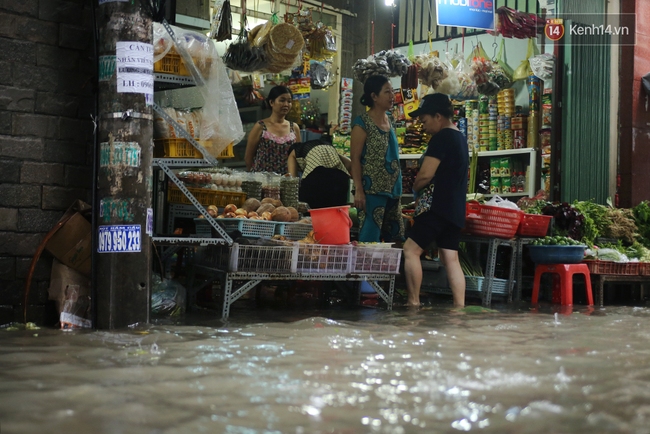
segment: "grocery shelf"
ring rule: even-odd
[[[159,167],[164,164],[168,167],[180,168],[197,167],[214,167],[214,165],[207,161],[203,159],[197,159],[175,158],[153,158],[153,165]]]
[[[161,246],[166,245],[171,245],[196,246],[219,245],[228,245],[229,243],[225,239],[219,238],[206,238],[184,237],[160,236],[162,237],[153,237],[151,238],[154,243]]]
[[[154,75],[154,86],[156,91],[174,89],[185,87],[195,86],[195,80],[190,76],[182,76],[170,74],[155,72]]]
[[[498,150],[496,151],[484,151],[478,152],[478,157],[490,157],[507,156],[512,155],[532,153],[536,153],[537,149],[535,148],[523,148],[521,149]]]
[[[395,274],[339,274],[335,273],[329,274],[294,273],[284,274],[266,273],[240,272],[238,273],[225,273],[224,298],[222,313],[222,319],[225,320],[229,317],[230,307],[234,302],[262,281],[277,280],[305,280],[346,281],[367,281],[386,303],[388,310],[392,310],[395,282]],[[388,281],[388,293],[377,283],[380,281]],[[236,287],[236,282],[244,283],[240,286]]]

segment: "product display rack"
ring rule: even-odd
[[[520,193],[508,193],[498,194],[502,197],[520,197],[524,196],[533,197],[536,192],[536,183],[539,172],[538,163],[538,149],[534,148],[525,148],[521,149],[516,149],[478,152],[478,158],[503,157],[515,156],[519,155],[524,156],[528,156],[528,166],[530,172],[528,178],[529,181],[525,191]],[[400,160],[419,160],[423,154],[400,154]],[[494,196],[491,194],[483,194],[484,197],[489,197]],[[412,195],[405,195],[405,197],[412,197]]]
[[[220,274],[223,280],[224,295],[223,299],[222,318],[227,320],[231,305],[243,295],[263,281],[282,280],[368,281],[386,303],[388,311],[392,309],[395,280],[395,274],[367,273],[369,274],[333,273],[308,273],[300,272],[284,274],[249,272],[230,272],[194,264],[190,273],[190,293],[192,280],[197,270],[204,269],[207,273]],[[198,213],[202,214],[218,234],[218,238],[181,237],[166,235],[152,237],[152,241],[159,246],[167,246],[166,250],[162,252],[161,257],[168,258],[181,248],[195,246],[233,246],[233,240],[177,177],[170,168],[197,167],[212,167],[218,164],[217,160],[213,157],[183,128],[176,122],[160,107],[154,103],[153,108],[167,122],[172,125],[177,133],[191,143],[202,155],[204,159],[160,158],[155,158],[153,164],[176,185],[189,200]],[[193,64],[191,58],[183,46],[178,44],[172,28],[165,21],[164,26],[174,42],[176,49],[189,67],[193,77],[187,77],[155,73],[155,90],[162,90],[192,86],[203,86],[205,83]],[[165,200],[164,193],[158,193],[157,216],[162,217]],[[384,291],[378,282],[388,282],[388,291]],[[234,282],[245,281],[237,288],[233,288]],[[157,221],[157,227],[162,229],[162,222]],[[259,112],[259,108],[250,112]],[[191,294],[191,300],[195,294]]]
[[[172,125],[177,133],[185,139],[201,153],[204,159],[158,158],[153,158],[153,165],[161,170],[184,194],[200,214],[202,214],[205,218],[216,231],[220,238],[196,238],[165,236],[153,236],[153,241],[159,245],[176,246],[182,246],[223,244],[232,245],[232,239],[191,193],[172,171],[171,167],[213,167],[218,165],[218,160],[211,155],[181,126],[164,111],[161,107],[154,103],[153,108],[168,124]],[[163,25],[170,36],[177,51],[185,61],[193,77],[181,76],[169,74],[155,73],[155,90],[160,90],[194,86],[204,86],[205,82],[196,69],[190,56],[182,45],[178,43],[174,32],[170,25],[165,21]],[[158,195],[156,211],[157,220],[156,228],[162,228],[161,220],[164,214],[164,199],[163,195]]]

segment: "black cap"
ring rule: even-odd
[[[452,108],[451,101],[447,95],[440,93],[436,93],[430,94],[424,96],[417,110],[415,110],[409,113],[410,118],[414,118],[424,114],[434,115],[438,113],[443,113]]]

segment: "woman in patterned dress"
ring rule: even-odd
[[[291,148],[288,161],[289,173],[296,178],[301,171],[302,177],[299,192],[299,200],[308,203],[312,209],[347,205],[350,182],[350,161],[347,157],[340,155],[328,140],[324,138],[295,144]]]
[[[274,86],[265,101],[266,107],[273,111],[268,118],[258,121],[249,134],[246,148],[245,159],[247,170],[255,172],[274,172],[280,174],[288,173],[287,156],[292,145],[300,141],[300,131],[299,126],[285,119],[292,105],[292,93],[286,86]]]
[[[351,136],[351,151],[352,173],[355,190],[354,203],[359,212],[360,227],[359,238],[360,242],[403,241],[404,227],[401,211],[402,180],[397,139],[387,114],[394,104],[393,88],[387,78],[382,76],[370,76],[364,84],[364,94],[361,98],[361,103],[367,106],[369,110],[354,120]]]

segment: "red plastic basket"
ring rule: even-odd
[[[591,274],[600,274],[623,275],[638,275],[640,270],[639,267],[639,263],[635,262],[620,263],[611,261],[590,260],[588,261],[584,261],[587,265]]]
[[[638,264],[639,268],[639,275],[648,276],[650,276],[650,263],[640,263]]]
[[[522,217],[524,213],[519,210],[514,210],[501,207],[482,205],[477,202],[467,202],[466,207],[466,231],[471,234],[483,236],[503,238],[508,239],[514,237],[520,224]]]
[[[552,216],[532,214],[524,214],[519,227],[517,231],[517,235],[535,237],[542,237],[546,236],[551,219],[552,221]]]

